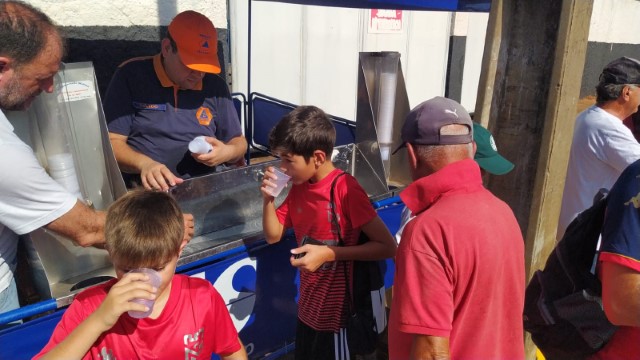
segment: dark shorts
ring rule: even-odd
[[[345,328],[336,333],[329,331],[317,331],[302,322],[298,318],[297,323],[295,347],[295,360],[351,360],[356,358],[350,355],[347,344]]]

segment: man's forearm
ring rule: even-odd
[[[263,232],[265,236],[265,240],[270,244],[276,243],[281,240],[282,235],[283,231],[283,226],[279,221],[276,214],[275,207],[273,200],[269,201],[265,200],[263,206]]]
[[[147,163],[154,160],[141,153],[136,151],[126,143],[126,137],[119,135],[110,134],[110,138],[115,157],[119,167],[122,172],[136,174],[140,174],[145,163]]]
[[[444,337],[431,336],[425,335],[414,335],[411,351],[411,360],[446,360],[450,359],[449,346],[449,339]]]
[[[247,144],[246,140],[243,136],[239,136],[232,139],[225,145],[232,146],[232,150],[230,153],[230,158],[224,162],[226,163],[233,163],[238,161],[243,158],[247,150]]]
[[[90,208],[78,200],[73,208],[63,215],[45,226],[47,229],[69,238],[79,245],[83,247],[102,244],[105,242],[104,235],[104,225],[106,216],[104,212],[96,211]]]

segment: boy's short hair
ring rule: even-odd
[[[299,106],[283,117],[271,131],[269,135],[269,143],[272,150],[280,150],[291,154],[303,156],[308,161],[313,155],[314,151],[319,150],[324,151],[329,160],[334,147],[336,136],[335,127],[325,112],[319,108],[314,106]]]
[[[121,197],[110,206],[107,211],[105,226],[105,238],[107,248],[113,261],[117,261],[119,265],[134,267],[148,267],[153,268],[163,265],[179,253],[182,240],[184,236],[184,221],[182,212],[174,199],[166,193],[147,190],[133,190]]]

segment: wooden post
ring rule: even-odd
[[[478,91],[474,115],[474,120],[482,124],[483,126],[488,127],[494,84],[495,84],[502,33],[503,0],[493,0],[491,4],[491,8],[487,26],[485,44],[482,62],[482,70],[480,74]]]
[[[525,235],[525,258],[527,282],[535,270],[542,267],[554,245],[576,112],[585,59],[593,0],[536,1],[532,0],[509,1],[493,0],[489,24],[501,29],[488,29],[484,56],[498,54],[497,59],[483,59],[483,71],[490,75],[480,81],[477,109],[492,131],[500,152],[517,165],[508,175],[488,177],[488,188],[511,206]],[[524,347],[528,358],[535,359],[535,347],[527,335]],[[500,36],[499,41],[490,36]]]
[[[555,57],[545,115],[545,122],[536,177],[533,192],[533,199],[526,238],[526,250],[525,254],[527,279],[530,279],[535,271],[543,267],[549,254],[554,248],[565,178],[574,126],[576,105],[579,98],[586,53],[593,0],[564,0],[563,4],[557,40]],[[535,348],[528,334],[525,343],[527,354],[532,354]]]

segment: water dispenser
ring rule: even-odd
[[[11,112],[6,115],[14,126],[17,135],[32,147],[39,161],[51,177],[86,204],[98,210],[105,210],[115,199],[127,192],[111,148],[92,63],[91,62],[64,64],[54,80],[54,92],[50,94],[42,93],[26,112]],[[92,279],[102,279],[106,276],[115,275],[105,250],[79,247],[59,235],[41,228],[24,237],[29,253],[29,260],[35,276],[35,284],[41,298],[64,298]]]

